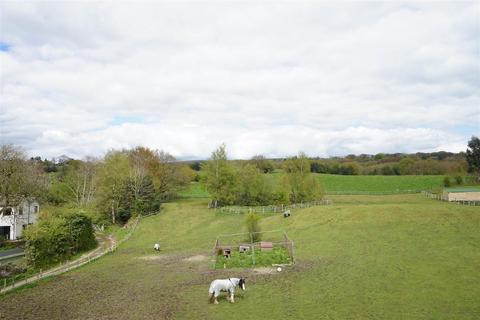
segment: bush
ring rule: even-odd
[[[449,187],[451,186],[451,182],[450,177],[446,176],[445,176],[443,180],[444,187]]]
[[[91,219],[84,215],[77,213],[61,216],[53,217],[40,221],[38,224],[30,226],[25,230],[25,238],[26,242],[25,251],[27,263],[30,266],[37,269],[46,267],[52,264],[63,261],[75,254],[95,247],[97,243],[95,239]]]
[[[456,176],[455,179],[456,184],[459,185],[463,184],[463,177],[459,175],[460,176]]]
[[[259,225],[260,216],[253,212],[247,214],[245,222],[247,227],[248,232],[250,233],[252,238],[254,242],[257,242],[261,240],[261,235],[260,233],[261,229]]]

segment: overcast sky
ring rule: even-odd
[[[64,154],[78,158],[90,155],[99,156],[109,149],[142,145],[167,151],[181,159],[206,158],[223,141],[232,158],[248,158],[257,153],[279,158],[303,151],[311,156],[326,156],[386,152],[463,151],[471,135],[480,135],[480,2],[335,3],[291,2],[259,4],[255,2],[217,2],[118,4],[107,2],[73,3],[69,2],[27,3],[1,2],[0,56],[1,60],[0,142],[23,146],[31,154],[49,158]]]

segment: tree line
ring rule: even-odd
[[[195,173],[188,165],[177,163],[175,158],[167,152],[141,147],[125,150],[112,150],[101,158],[88,157],[82,160],[65,158],[60,161],[47,161],[37,157],[28,159],[24,149],[11,145],[0,145],[0,208],[17,207],[23,200],[36,199],[40,201],[44,209],[40,210],[39,222],[26,228],[24,235],[26,242],[26,256],[29,265],[35,268],[41,268],[53,263],[64,260],[77,253],[90,249],[96,245],[93,228],[93,224],[123,224],[133,215],[154,213],[159,211],[161,203],[173,199],[178,191],[191,183]]]
[[[354,155],[349,155],[342,157],[318,158],[319,157],[309,158],[310,164],[310,171],[314,173],[346,175],[443,175],[450,176],[454,179],[467,174],[478,174],[479,170],[478,150],[480,142],[479,138],[474,136],[469,140],[466,152],[455,153],[442,151],[429,153],[420,153],[410,154],[396,153],[392,154],[380,153],[373,155],[368,154]],[[230,160],[237,166],[242,166],[248,163],[253,165],[263,173],[270,173],[283,170],[283,169],[288,158],[274,159],[268,159],[261,155],[257,155],[248,160]],[[188,161],[187,163],[194,171],[200,171],[205,161]]]
[[[46,202],[58,206],[74,208],[96,213],[93,217],[95,222],[125,223],[132,215],[153,213],[158,211],[162,202],[168,201],[176,197],[178,191],[188,185],[193,179],[196,174],[188,165],[179,163],[172,155],[166,152],[139,146],[131,149],[109,151],[101,158],[88,157],[82,160],[70,159],[57,162],[33,158],[29,160],[31,166],[37,167],[47,178],[42,198]]]
[[[265,205],[279,203],[296,203],[321,199],[324,193],[319,181],[312,174],[310,168],[310,160],[303,154],[285,160],[283,164],[283,174],[280,180],[276,180],[263,173],[274,170],[265,170],[264,164],[269,161],[260,156],[255,157],[252,162],[229,161],[228,159],[225,145],[222,145],[212,153],[210,159],[201,165],[201,181],[211,196],[211,205],[215,207],[227,205]]]

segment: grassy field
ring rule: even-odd
[[[439,188],[443,186],[443,176],[357,176],[337,175],[317,174],[318,179],[322,182],[327,193],[328,194],[360,194],[364,193],[367,194],[371,193],[380,194],[409,193],[413,193],[430,189]]]
[[[350,176],[342,175],[316,174],[315,175],[323,185],[327,194],[388,194],[413,193],[442,187],[444,176],[375,176],[371,175],[367,176]],[[204,198],[208,197],[208,192],[203,188],[199,182],[193,182],[190,187],[179,194],[184,198]],[[267,175],[272,179],[274,184],[280,184],[281,174],[280,172]]]
[[[220,233],[243,232],[243,215],[222,215],[206,208],[207,200],[188,200],[166,204],[163,213],[143,219],[135,234],[115,252],[91,264],[58,277],[40,282],[35,286],[0,297],[0,319],[270,319],[478,319],[480,312],[480,247],[480,213],[478,207],[460,206],[424,198],[420,195],[356,196],[329,196],[334,202],[333,206],[315,207],[294,211],[292,217],[285,219],[277,215],[261,218],[262,230],[284,229],[295,243],[296,264],[279,273],[267,273],[252,269],[213,269],[211,258],[215,237]],[[212,279],[247,275],[247,291],[238,293],[235,305],[229,304],[223,297],[218,306],[207,304],[208,286]],[[156,242],[162,243],[161,253],[153,252],[152,246]]]

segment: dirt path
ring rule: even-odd
[[[104,255],[109,252],[113,251],[116,247],[117,243],[115,239],[110,235],[104,237],[98,237],[97,239],[99,243],[98,247],[91,251],[84,254],[77,259],[70,261],[48,270],[40,273],[27,279],[16,282],[12,285],[4,287],[0,290],[0,294],[7,293],[7,292],[24,285],[29,284],[44,278],[56,275],[58,275],[86,264]]]

